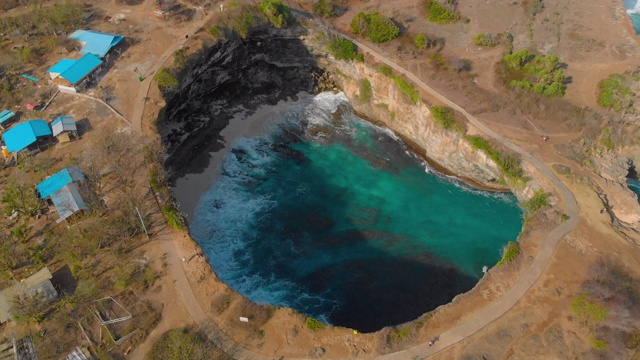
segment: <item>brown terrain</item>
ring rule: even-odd
[[[552,193],[553,208],[547,208],[530,221],[519,239],[522,253],[514,263],[492,269],[474,289],[406,326],[411,330],[408,336],[398,336],[400,327],[388,328],[372,334],[355,334],[352,330],[332,327],[315,332],[305,326],[304,317],[289,309],[258,306],[236,294],[218,280],[195,243],[183,232],[160,225],[151,232],[155,235],[136,250],[136,256],[159,260],[153,266],[163,274],[150,290],[137,295],[151,302],[163,316],[143,342],[133,349],[120,349],[126,358],[142,359],[159,337],[169,329],[198,325],[221,347],[237,358],[286,359],[322,357],[328,359],[386,357],[400,359],[493,359],[638,358],[635,352],[607,337],[611,352],[592,349],[589,341],[596,336],[594,326],[577,321],[569,307],[601,262],[611,262],[634,278],[640,280],[639,233],[616,226],[615,218],[634,218],[640,211],[634,196],[597,172],[603,167],[586,167],[564,155],[563,146],[579,142],[583,135],[578,128],[552,117],[540,117],[538,110],[527,113],[491,108],[489,98],[509,98],[509,90],[496,79],[496,65],[504,52],[503,46],[482,49],[472,43],[473,34],[512,32],[516,49],[527,48],[558,55],[571,79],[565,99],[579,107],[597,108],[598,83],[605,77],[640,65],[640,44],[620,1],[587,2],[566,0],[544,1],[544,10],[532,18],[527,10],[527,0],[463,1],[458,7],[462,17],[471,21],[439,26],[424,20],[419,0],[372,1],[341,1],[349,10],[328,22],[348,36],[350,19],[361,11],[378,11],[405,25],[408,33],[427,33],[430,37],[446,39],[441,54],[448,59],[466,59],[471,63],[475,86],[462,78],[434,70],[426,52],[416,49],[405,37],[383,45],[373,45],[360,38],[354,39],[371,48],[366,55],[367,62],[386,60],[415,77],[431,89],[418,85],[424,99],[431,104],[455,104],[481,134],[483,125],[495,132],[497,137],[522,149],[527,166]],[[78,118],[89,118],[94,129],[80,141],[89,147],[95,133],[110,131],[127,133],[155,139],[155,123],[165,102],[151,78],[159,68],[172,65],[172,54],[183,46],[189,54],[214,41],[207,31],[221,14],[217,10],[194,7],[192,18],[184,22],[152,16],[153,1],[140,1],[128,6],[114,0],[94,3],[103,15],[124,19],[118,22],[98,20],[91,24],[94,29],[121,34],[134,41],[99,83],[100,88],[89,90],[86,95],[99,96],[98,91],[111,94],[109,104],[126,118],[121,119],[99,101],[61,94],[46,112],[72,114]],[[628,329],[639,324],[635,313],[614,312],[599,331],[625,323]],[[570,213],[574,196],[578,208],[565,227],[570,232],[553,242],[549,233],[563,224],[558,220],[561,213]],[[62,158],[82,149],[80,142],[53,149],[50,156]],[[640,155],[637,145],[620,148],[619,155]],[[312,1],[290,2],[293,8],[310,9]],[[14,329],[9,325],[2,325],[2,335],[8,337]],[[59,58],[53,55],[39,70],[45,70]],[[506,307],[485,314],[492,304],[502,304]],[[515,286],[522,288],[523,297],[509,291]],[[238,322],[238,316],[250,316],[249,324]],[[433,347],[428,347],[426,341],[438,337]],[[550,136],[548,143],[540,140],[542,134]],[[534,267],[541,275],[531,276]]]

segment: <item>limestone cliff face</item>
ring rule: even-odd
[[[495,162],[482,152],[475,149],[456,132],[443,129],[432,121],[428,107],[422,103],[418,104],[411,104],[397,88],[393,81],[365,63],[334,61],[331,65],[340,76],[336,77],[347,97],[352,100],[353,107],[356,111],[369,117],[373,120],[379,122],[401,136],[413,142],[424,150],[424,155],[446,169],[460,177],[472,180],[486,187],[501,189],[508,189],[503,185],[497,183],[501,176],[501,172]],[[369,79],[372,85],[372,98],[367,102],[360,101],[359,86],[359,81],[364,78]]]

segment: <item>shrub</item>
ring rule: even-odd
[[[388,77],[394,76],[393,75],[392,70],[389,66],[385,65],[384,65],[380,67],[379,70],[382,74]]]
[[[314,13],[322,17],[327,18],[334,16],[335,16],[335,12],[332,4],[326,0],[318,0],[317,2],[313,4],[312,9]]]
[[[591,338],[589,341],[589,342],[595,350],[605,350],[609,348],[608,344],[605,340],[596,338]]]
[[[595,302],[589,300],[588,293],[582,292],[575,298],[571,301],[570,306],[571,311],[576,318],[586,321],[588,323],[592,321],[597,322],[603,321],[608,315],[608,310],[603,306]]]
[[[322,322],[316,319],[309,317],[308,316],[305,320],[305,325],[311,330],[315,332],[323,329],[327,326]]]
[[[427,20],[433,22],[437,24],[444,24],[453,23],[459,20],[460,16],[455,9],[454,5],[451,5],[448,7],[436,0],[427,0],[424,4],[426,12],[426,16]],[[447,0],[447,3],[452,4],[452,1]]]
[[[280,28],[286,26],[290,18],[290,8],[282,3],[280,0],[264,0],[259,4],[258,8],[267,18],[275,27]]]
[[[501,260],[496,265],[501,266],[512,261],[516,259],[520,252],[519,244],[517,242],[509,241],[502,250],[502,256]]]
[[[163,92],[168,92],[177,90],[179,86],[179,82],[177,78],[173,75],[169,69],[165,68],[161,68],[154,77],[154,79],[157,83],[159,89]]]
[[[533,55],[527,49],[505,55],[503,61],[510,74],[511,80],[508,84],[513,87],[518,87],[550,97],[560,97],[564,96],[566,87],[564,83],[566,76],[561,68],[560,62],[557,56],[553,55]]]
[[[360,12],[351,20],[350,25],[351,30],[354,34],[363,36],[368,38],[375,43],[385,43],[395,38],[399,35],[400,31],[399,29],[390,19],[383,16],[378,12],[368,13]]]
[[[164,333],[158,340],[154,342],[151,349],[145,356],[145,360],[172,360],[187,359],[194,360],[217,359],[224,359],[229,358],[223,352],[207,339],[206,335],[196,331],[184,328],[172,329]]]
[[[473,39],[474,44],[485,47],[492,47],[496,46],[500,43],[499,42],[498,38],[491,34],[478,33]]]
[[[177,230],[181,230],[183,227],[183,221],[177,210],[171,206],[165,204],[162,208],[162,213],[166,216],[167,222],[168,225]]]
[[[625,106],[624,97],[634,94],[633,93],[632,89],[623,83],[624,79],[623,74],[612,74],[608,78],[601,81],[599,85],[600,92],[598,98],[598,104],[604,108],[611,109],[617,112],[621,111]]]
[[[379,68],[381,73],[390,78],[393,79],[396,86],[407,98],[411,103],[417,104],[420,100],[420,96],[419,92],[415,89],[414,85],[393,74],[392,69],[388,66],[384,65]]]
[[[425,34],[419,34],[415,36],[414,41],[415,46],[420,49],[425,49],[427,46],[427,41],[428,39]]]
[[[209,32],[212,36],[217,37],[220,33],[220,26],[218,25],[214,25],[209,31]]]
[[[411,103],[416,104],[420,101],[420,97],[419,93],[415,88],[413,84],[406,81],[399,77],[395,76],[393,78],[394,82],[398,88],[408,99]]]
[[[612,137],[611,128],[607,127],[604,127],[602,131],[601,140],[602,144],[609,150],[613,150],[615,146],[614,142]]]
[[[370,81],[368,79],[364,78],[359,81],[359,97],[360,101],[364,103],[368,102],[371,98],[373,93],[372,89],[372,85]]]
[[[451,108],[444,106],[433,106],[430,110],[435,123],[440,126],[446,129],[452,129],[456,124],[453,110]]]
[[[358,55],[357,53],[354,60],[356,60],[358,62],[364,62],[365,60],[364,55],[362,53],[358,53]]]
[[[528,214],[532,214],[548,205],[548,198],[550,195],[542,190],[536,190],[532,198],[523,203],[523,208]]]
[[[356,45],[347,39],[343,38],[334,38],[328,46],[328,49],[337,60],[352,60],[356,58],[357,54],[357,50]]]

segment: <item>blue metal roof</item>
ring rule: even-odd
[[[63,169],[59,171],[55,174],[49,177],[37,185],[37,188],[42,198],[50,196],[67,185],[75,181],[80,181],[85,179],[85,178],[80,169],[76,167],[69,167]]]
[[[77,184],[71,183],[66,185],[51,195],[51,199],[61,219],[63,220],[70,216],[74,213],[82,209],[88,209],[80,194]]]
[[[2,110],[4,111],[0,112],[0,124],[8,120],[14,116],[15,114],[9,110]]]
[[[115,46],[125,38],[123,36],[95,31],[89,30],[78,30],[69,35],[69,38],[83,43],[83,47],[80,51],[81,54],[93,54],[101,58],[105,56],[111,48]]]
[[[9,152],[18,152],[37,141],[37,137],[52,135],[49,125],[43,120],[30,120],[25,122],[17,124],[3,134],[2,137],[6,145]]]
[[[66,71],[67,70],[77,62],[75,61],[77,60],[64,58],[61,60],[48,70],[49,73],[56,73],[60,74]]]
[[[66,70],[59,75],[68,81],[72,84],[75,85],[83,79],[103,62],[98,58],[92,54],[86,54],[81,59],[75,60],[75,63]]]

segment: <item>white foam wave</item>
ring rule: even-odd
[[[627,9],[627,13],[631,15],[634,14],[639,14],[640,12],[640,1],[635,1],[635,3],[634,5],[634,1],[627,1],[625,0],[624,2]]]

